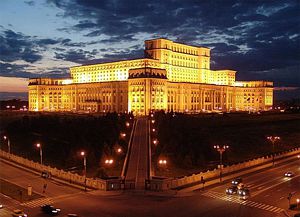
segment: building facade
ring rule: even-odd
[[[92,112],[132,112],[136,115],[144,115],[153,110],[161,110],[179,112],[192,112],[237,111],[252,111],[267,110],[271,108],[273,103],[273,82],[261,81],[235,81],[235,70],[210,70],[210,48],[198,47],[177,43],[167,39],[145,40],[145,58],[71,67],[70,72],[70,78],[64,79],[53,79],[45,78],[29,79],[29,111],[70,111],[79,112],[83,111]]]

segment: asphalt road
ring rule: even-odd
[[[286,198],[289,192],[296,192],[292,199],[300,198],[300,161],[296,160],[287,164],[280,166],[258,173],[243,177],[245,184],[249,186],[251,192],[251,196],[248,200],[244,201],[235,196],[226,196],[224,192],[229,183],[223,183],[222,185],[207,189],[189,193],[183,195],[170,193],[166,194],[143,192],[111,192],[93,191],[85,192],[78,190],[56,183],[50,183],[51,187],[51,192],[46,192],[47,197],[39,200],[21,204],[8,198],[1,196],[1,203],[8,207],[0,210],[0,216],[10,216],[9,211],[15,208],[20,208],[24,210],[31,216],[46,216],[40,212],[40,205],[44,204],[49,202],[62,209],[61,216],[71,213],[76,213],[84,217],[164,217],[166,216],[183,217],[266,217],[287,216],[283,214],[287,208],[288,202]],[[21,185],[27,186],[28,180],[34,180],[34,185],[39,185],[43,183],[43,179],[38,176],[2,163],[1,164],[0,176]],[[288,170],[295,172],[294,178],[284,178],[283,174]]]
[[[132,142],[131,151],[128,164],[127,174],[125,176],[125,181],[128,180],[134,180],[136,189],[144,190],[145,188],[145,180],[148,179],[149,175],[148,166],[148,140],[147,136],[148,134],[147,119],[145,118],[138,118],[137,121],[135,131],[133,135],[133,140]]]

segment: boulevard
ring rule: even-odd
[[[190,192],[172,191],[172,192],[120,191],[107,192],[99,191],[90,191],[86,192],[49,180],[47,190],[44,198],[25,203],[20,203],[1,195],[1,202],[5,207],[0,211],[2,216],[11,216],[10,211],[19,207],[31,216],[44,216],[40,210],[40,206],[46,203],[50,203],[62,210],[61,216],[71,213],[75,213],[81,216],[96,216],[113,217],[126,216],[130,217],[147,216],[155,217],[168,216],[200,216],[215,217],[213,216],[252,217],[284,216],[288,206],[287,196],[291,192],[296,192],[293,196],[291,201],[295,201],[295,199],[300,197],[299,187],[300,185],[300,161],[296,159],[283,165],[277,165],[273,168],[243,177],[245,185],[250,188],[251,196],[245,201],[240,200],[237,196],[226,196],[225,189],[231,184],[226,182],[214,187],[202,189]],[[11,182],[17,184],[26,188],[29,183],[32,185],[34,190],[41,194],[44,179],[37,175],[7,164],[1,161],[1,167],[0,176]],[[285,178],[283,174],[287,171],[293,171],[296,175],[291,178]]]

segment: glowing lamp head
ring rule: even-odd
[[[120,134],[122,138],[123,136],[123,139],[126,135],[126,133],[121,133],[122,134]]]
[[[122,151],[121,147],[120,149],[119,147],[117,150],[118,153],[121,153]]]
[[[167,160],[163,159],[160,159],[158,163],[161,165],[166,165],[167,164]]]
[[[126,127],[129,127],[130,125],[130,123],[128,122],[126,122]]]
[[[153,128],[152,131],[153,132],[157,131]]]
[[[80,154],[81,156],[85,156],[85,152],[83,151],[81,151]]]
[[[40,145],[42,144],[38,143],[37,142],[36,147],[40,148],[42,146]]]
[[[153,140],[153,144],[156,145],[158,144],[158,140],[154,139],[156,140]]]
[[[4,140],[6,140],[8,138],[5,136],[3,136]]]
[[[110,165],[114,162],[113,159],[106,159],[105,162],[105,164]]]
[[[151,123],[154,124],[155,122],[155,120],[152,120]]]

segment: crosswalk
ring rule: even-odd
[[[252,207],[268,211],[270,212],[279,213],[284,211],[284,209],[270,205],[252,201],[248,200],[242,200],[238,197],[234,195],[225,195],[227,194],[212,191],[208,191],[201,194],[204,196],[219,199],[231,202],[240,204],[245,206]]]
[[[42,198],[34,200],[27,202],[23,203],[20,205],[32,208],[41,206],[45,204],[53,204],[53,201],[49,198]]]

